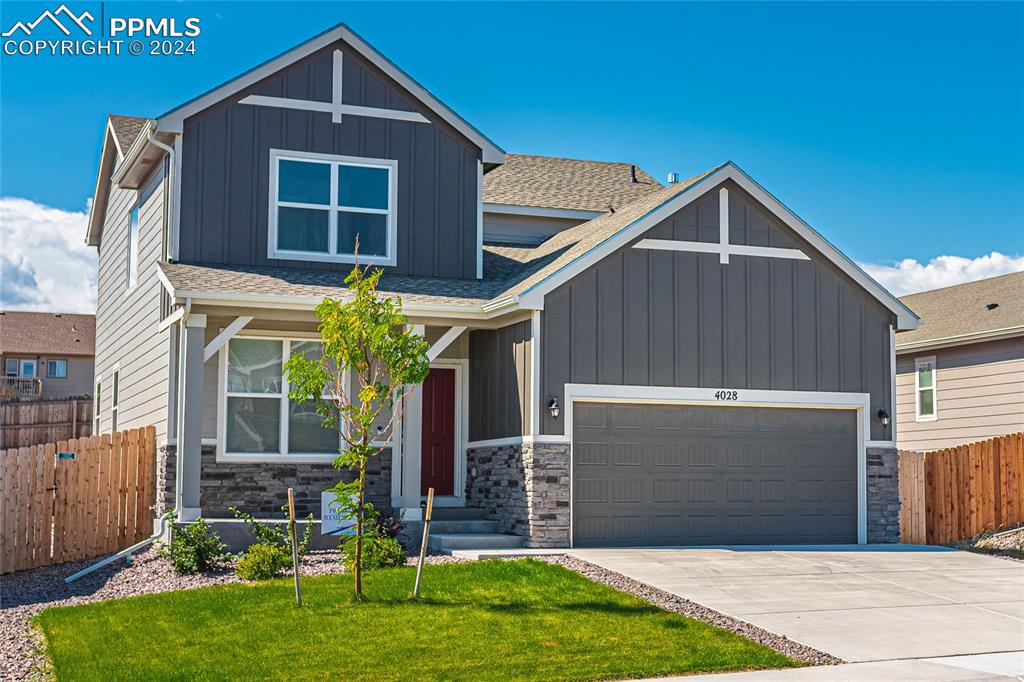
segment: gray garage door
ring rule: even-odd
[[[852,543],[857,541],[856,504],[856,411],[845,410],[599,403],[575,403],[573,422],[573,529],[575,546]]]

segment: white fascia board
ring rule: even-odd
[[[124,151],[121,147],[116,135],[113,125],[109,117],[108,116],[107,123],[107,128],[110,134],[112,139],[119,158],[124,157]]]
[[[1024,325],[972,333],[919,341],[896,345],[896,354],[903,354],[911,352],[915,353],[925,350],[942,348],[981,342],[1000,340],[1024,336]]]
[[[581,210],[539,207],[485,202],[483,206],[484,213],[537,217],[588,220],[604,215],[604,211]]]
[[[566,266],[535,285],[519,296],[520,304],[525,307],[542,307],[543,296],[608,255],[627,244],[664,219],[675,213],[706,193],[707,189],[727,180],[735,182],[875,298],[897,316],[897,329],[908,330],[918,327],[919,320],[910,309],[868,275],[862,269],[731,162],[726,162],[697,182],[625,227]]]
[[[244,307],[297,310],[313,310],[324,300],[324,296],[282,296],[194,290],[175,290],[167,280],[162,271],[158,271],[158,276],[177,303],[190,298],[194,305]],[[481,305],[463,305],[410,302],[403,300],[402,312],[408,315],[451,318],[488,320],[510,311],[486,312]]]
[[[104,136],[96,178],[94,185],[93,200],[91,204],[87,221],[87,232],[85,236],[85,242],[87,246],[99,246],[102,224],[97,225],[96,221],[102,217],[96,211],[98,203],[102,203],[105,211],[107,203],[106,199],[109,183],[108,179],[103,177],[104,161],[110,151],[109,143],[113,141],[116,150],[116,139],[108,119],[108,123],[105,129]],[[103,197],[103,201],[98,201],[98,197]]]
[[[181,134],[185,119],[244,89],[339,40],[343,40],[365,58],[383,71],[424,105],[447,122],[481,149],[483,163],[504,164],[504,151],[356,34],[344,24],[339,24],[288,51],[193,99],[161,115],[157,120],[157,130]]]

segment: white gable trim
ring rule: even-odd
[[[707,189],[727,180],[732,180],[892,312],[897,316],[897,330],[908,330],[917,328],[919,320],[912,311],[834,246],[769,193],[732,162],[727,162],[667,201],[631,223],[568,264],[531,287],[519,296],[520,307],[543,309],[543,299],[546,294],[638,237],[651,228],[705,194]]]
[[[338,40],[342,40],[383,71],[428,108],[447,122],[481,149],[483,163],[504,163],[504,151],[376,50],[342,23],[333,28],[262,64],[210,91],[164,114],[157,119],[157,130],[181,134],[185,119],[281,70]]]

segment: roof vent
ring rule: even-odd
[[[999,307],[999,303],[990,303],[986,305],[986,309],[989,310],[993,310]]]
[[[668,173],[667,180],[667,184],[672,185],[679,183],[679,173],[672,171]]]
[[[636,165],[630,165],[630,183],[634,184],[638,183],[637,173],[637,169]]]

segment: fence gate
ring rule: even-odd
[[[155,498],[155,427],[146,428],[0,451],[0,532],[3,541],[0,550],[0,574],[58,563],[85,559],[114,552],[144,539],[152,533]]]

